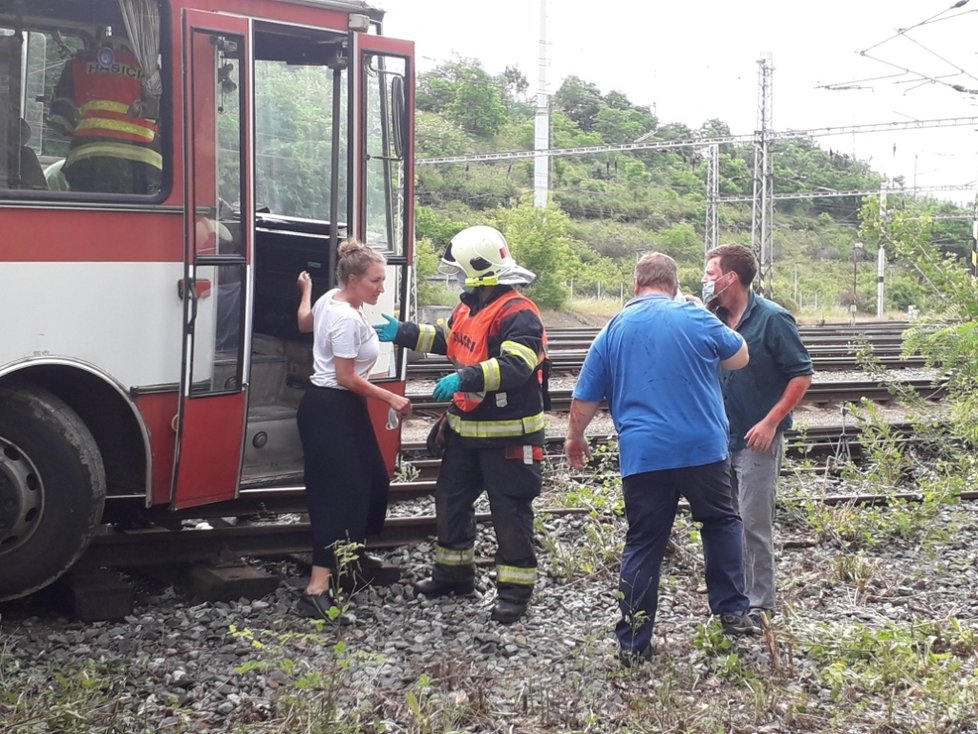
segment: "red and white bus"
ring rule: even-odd
[[[352,236],[385,253],[389,264],[386,292],[369,317],[407,310],[413,242],[413,44],[382,36],[383,12],[359,0],[0,0],[0,152],[0,254],[0,600],[25,595],[50,583],[74,564],[99,528],[135,507],[148,517],[235,499],[244,488],[301,483],[302,459],[294,415],[311,371],[311,339],[296,329],[297,275],[304,269],[314,274],[314,298],[332,286],[338,241]],[[386,345],[373,377],[403,392],[404,356]],[[399,447],[399,432],[385,430],[386,409],[374,421],[391,470]],[[129,104],[111,76],[127,89],[138,93]]]

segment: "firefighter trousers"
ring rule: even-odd
[[[497,593],[499,598],[524,603],[530,600],[535,582],[537,562],[534,549],[532,500],[540,494],[542,471],[542,446],[523,446],[472,448],[464,445],[457,435],[449,430],[435,494],[438,543],[433,576],[436,580],[449,582],[466,581],[474,577],[474,546],[476,531],[474,504],[483,491],[487,491],[497,544],[495,560],[497,573]]]

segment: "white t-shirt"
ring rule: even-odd
[[[313,305],[314,333],[313,360],[314,372],[310,382],[317,386],[345,389],[338,385],[334,358],[355,359],[355,370],[362,377],[367,379],[379,355],[380,345],[377,335],[360,310],[353,307],[347,302],[334,298],[340,289],[333,289],[321,296]]]

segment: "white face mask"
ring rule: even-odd
[[[726,273],[715,280],[704,282],[702,289],[702,300],[705,305],[708,305],[722,294],[732,283],[730,283],[723,287],[718,291],[716,291],[716,281],[726,276]]]

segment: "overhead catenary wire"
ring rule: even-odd
[[[972,10],[946,15],[951,11],[961,8],[971,0],[958,0],[958,2],[933,15],[905,28],[898,28],[895,33],[857,52],[860,56],[898,70],[899,74],[882,76],[878,79],[893,78],[893,84],[914,84],[906,93],[922,86],[933,84],[945,86],[957,92],[972,95],[978,95],[978,89],[946,80],[962,76],[978,80],[976,76],[964,68],[910,35],[910,32],[933,24],[952,20],[977,11]],[[877,50],[901,38],[915,45],[923,51],[955,70],[954,74],[943,74],[927,73],[881,57]],[[865,88],[861,83],[874,80],[867,79],[819,85],[819,88],[838,91]],[[900,78],[908,75],[910,79]]]
[[[695,138],[677,141],[649,141],[564,148],[552,148],[540,151],[534,150],[497,152],[423,158],[416,159],[416,165],[434,165],[532,158],[537,155],[566,156],[647,150],[651,151],[684,148],[705,148],[712,144],[746,144],[755,142],[755,133]],[[906,121],[901,121],[803,129],[772,130],[767,133],[770,140],[813,138],[845,134],[867,133],[974,125],[978,124],[978,117],[956,117]]]

